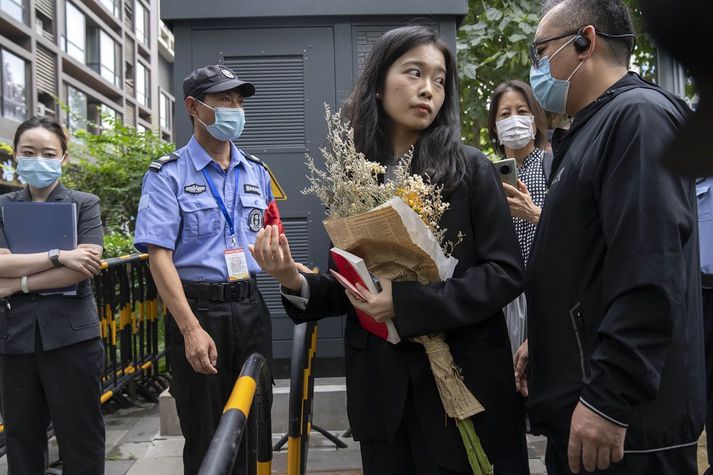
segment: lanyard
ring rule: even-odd
[[[203,167],[202,172],[210,190],[229,227],[233,246],[236,246],[236,236],[233,218],[228,211],[223,200],[206,170],[207,167]],[[239,175],[238,164],[234,168],[235,181],[234,202],[233,211],[235,210],[237,197],[239,188]]]

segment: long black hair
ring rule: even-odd
[[[389,165],[393,160],[393,145],[391,135],[391,121],[377,97],[383,93],[387,72],[396,60],[410,50],[424,44],[432,44],[443,53],[446,65],[445,100],[439,112],[431,125],[422,132],[414,147],[414,155],[412,163],[412,172],[429,176],[433,182],[443,185],[446,193],[452,191],[461,181],[468,172],[468,163],[461,148],[458,109],[458,90],[456,62],[450,49],[434,30],[420,25],[396,28],[385,33],[374,45],[366,61],[362,74],[344,108],[354,130],[355,146],[370,160]]]

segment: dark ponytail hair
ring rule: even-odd
[[[16,130],[13,142],[13,150],[17,151],[18,144],[22,134],[28,130],[40,127],[44,128],[56,135],[60,142],[63,156],[67,152],[68,144],[68,140],[64,130],[60,123],[53,119],[41,116],[35,116],[21,123]]]
[[[422,132],[414,147],[414,155],[411,172],[429,176],[434,183],[443,184],[445,193],[452,191],[461,181],[468,172],[468,163],[462,151],[458,110],[458,88],[456,62],[450,49],[434,30],[423,26],[406,26],[388,31],[375,43],[353,92],[344,107],[345,113],[354,130],[355,146],[370,160],[385,164],[391,164],[393,147],[391,135],[391,122],[376,94],[383,94],[386,76],[389,69],[397,59],[413,48],[426,44],[432,44],[443,53],[446,65],[445,100],[433,123]]]

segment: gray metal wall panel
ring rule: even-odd
[[[203,0],[199,2],[192,0],[162,0],[161,5],[161,17],[165,20],[193,20],[215,18],[306,17],[364,16],[415,15],[432,16],[445,15],[464,16],[468,12],[467,0],[446,0],[432,1],[394,0],[387,1],[379,0],[293,0],[289,1],[279,0],[265,0],[258,2],[250,0],[235,0],[228,2],[224,0]]]
[[[225,57],[223,63],[233,69],[240,79],[251,82],[256,85],[256,94],[247,100],[245,106],[246,122],[245,129],[240,139],[241,146],[248,148],[263,148],[267,145],[273,149],[304,151],[305,138],[304,60],[302,55],[278,56],[269,56],[257,57]]]

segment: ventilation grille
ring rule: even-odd
[[[356,59],[356,77],[360,76],[367,58],[376,41],[387,31],[392,28],[386,26],[382,27],[378,27],[360,28],[355,31],[355,39],[356,51],[354,56]]]
[[[35,0],[35,8],[49,19],[54,21],[55,15],[55,11],[54,4],[53,0]]]
[[[256,89],[256,95],[247,100],[245,105],[246,125],[240,140],[241,147],[270,148],[271,152],[287,149],[305,149],[304,64],[303,56],[274,56],[257,58],[251,57],[233,57],[224,59],[224,64],[234,70],[241,79],[253,83]]]
[[[287,238],[290,244],[290,248],[293,259],[297,262],[306,263],[310,262],[308,224],[305,217],[298,218],[283,218],[283,224]],[[266,273],[260,273],[257,277],[258,287],[264,298],[268,308],[272,316],[284,313],[279,286],[276,280]]]
[[[56,56],[48,50],[42,46],[37,45],[36,56],[37,84],[38,90],[52,95],[56,95],[56,79],[57,75]]]
[[[134,64],[135,62],[135,43],[133,39],[129,36],[125,34],[124,43],[124,58],[127,63]]]
[[[133,14],[134,8],[134,0],[124,0],[124,24],[125,28],[132,32],[134,31],[134,18]]]
[[[124,124],[128,126],[135,127],[136,125],[136,107],[134,104],[127,101],[124,112]]]

